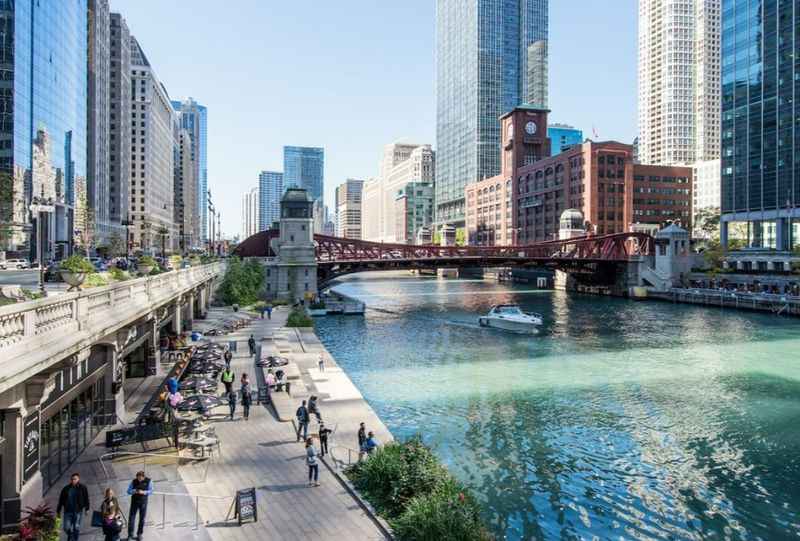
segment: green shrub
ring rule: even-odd
[[[130,279],[130,275],[126,272],[116,267],[112,266],[109,271],[109,274],[112,279],[116,281],[125,281]]]
[[[83,288],[100,287],[105,286],[109,284],[109,282],[105,275],[100,273],[92,273],[88,274],[82,285]]]
[[[95,269],[91,262],[83,256],[73,255],[61,261],[59,267],[63,271],[75,273],[94,273]]]
[[[396,537],[404,541],[454,540],[465,541],[485,541],[493,539],[482,523],[478,504],[460,483],[450,478],[430,493],[418,496],[410,500],[403,513],[397,518],[390,522]]]
[[[285,327],[313,327],[313,321],[306,313],[303,309],[295,308],[290,312]]]
[[[139,259],[138,264],[140,266],[146,266],[157,267],[158,265],[156,261],[153,257],[148,255],[144,255]]]
[[[265,274],[263,266],[257,260],[249,260],[243,263],[239,258],[234,257],[229,260],[224,277],[217,292],[218,299],[225,305],[237,304],[241,306],[248,306],[257,302],[264,284]]]

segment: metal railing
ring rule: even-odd
[[[160,459],[173,459],[178,462],[182,461],[205,462],[206,464],[203,470],[202,480],[198,481],[183,481],[188,484],[201,483],[206,482],[209,465],[210,467],[211,457],[204,457],[186,456],[167,454],[120,451],[119,451],[114,451],[101,455],[98,460],[105,476],[106,481],[110,480],[111,478],[103,460],[108,459],[112,460],[120,456],[135,456],[142,457],[142,471],[147,472],[147,458],[152,457]],[[181,464],[176,464],[177,468]]]
[[[353,458],[355,455],[356,462],[360,462],[363,456],[363,453],[348,447],[340,445],[334,445],[330,447],[329,453],[333,460],[334,464],[338,470],[342,469],[342,464],[346,464],[344,460],[337,457],[335,451],[342,450],[347,452],[347,459],[346,466],[349,466],[353,464]]]
[[[219,496],[195,495],[180,493],[157,492],[155,491],[151,494],[154,496],[162,496],[162,521],[161,528],[163,531],[166,527],[166,496],[183,497],[188,497],[194,499],[195,530],[199,529],[199,508],[201,499],[208,500],[231,500],[235,498],[232,496]]]

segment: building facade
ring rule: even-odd
[[[426,182],[406,183],[395,195],[393,214],[395,221],[394,229],[395,233],[395,242],[406,244],[415,244],[420,230],[430,230],[434,216],[434,184]]]
[[[0,131],[0,178],[4,187],[0,202],[0,249],[8,257],[26,257],[35,260],[38,251],[36,241],[40,238],[44,260],[57,259],[70,255],[73,244],[75,192],[85,192],[87,165],[87,64],[88,54],[87,1],[61,2],[55,0],[0,2],[0,24],[5,30],[0,35],[0,48],[3,60],[2,101]]]
[[[342,238],[361,239],[362,215],[362,194],[365,180],[353,179],[348,179],[337,187],[335,193],[336,217],[335,222],[336,226],[335,235]]]
[[[361,222],[361,239],[367,240],[378,239],[383,235],[383,191],[380,179],[376,178],[371,178],[364,183],[362,191]]]
[[[177,235],[176,239],[180,253],[185,254],[191,249],[200,247],[200,226],[198,214],[198,185],[195,175],[197,171],[193,149],[193,144],[190,133],[176,122],[175,127],[175,165],[174,188],[174,218],[176,226]]]
[[[241,236],[242,240],[246,239],[260,231],[259,226],[259,188],[255,187],[244,193],[242,199],[242,217]]]
[[[129,228],[131,195],[130,191],[131,173],[132,137],[131,114],[133,105],[131,99],[131,37],[126,21],[119,13],[111,13],[110,18],[110,73],[109,108],[109,219],[112,224],[120,224],[121,228],[119,237],[125,239],[126,249],[130,249],[132,242]]]
[[[131,121],[132,147],[130,189],[131,195],[130,204],[134,250],[154,255],[177,247],[177,230],[174,219],[174,132],[175,114],[168,95],[135,37],[131,36]]]
[[[111,21],[108,0],[88,0],[88,48],[87,163],[87,178],[85,220],[92,230],[86,233],[90,237],[90,245],[86,248],[95,248],[101,245],[107,245],[112,232],[120,233],[120,226],[118,221],[115,228],[111,219],[110,204],[110,109],[111,41],[110,37]]]
[[[547,135],[551,141],[551,155],[554,156],[564,151],[570,146],[583,143],[583,131],[570,125],[555,123],[547,127]]]
[[[499,159],[501,134],[498,117],[522,103],[544,99],[540,81],[547,78],[543,74],[538,81],[530,75],[547,71],[548,0],[436,0],[436,52],[437,118],[436,223],[464,226],[464,188],[469,183],[497,175],[501,169]]]
[[[722,0],[722,64],[721,241],[727,246],[729,223],[742,222],[747,223],[748,243],[751,247],[790,251],[800,245],[800,139],[797,134],[800,105],[796,82],[800,74],[798,63],[800,11],[789,3],[776,0],[767,0],[748,6],[732,0]]]
[[[284,174],[280,172],[268,171],[262,171],[259,175],[259,191],[258,230],[261,231],[271,228],[273,224],[279,220],[280,216],[280,203],[284,190]]]
[[[502,163],[505,170],[499,175],[470,185],[464,190],[467,207],[467,238],[469,243],[477,245],[521,245],[552,240],[558,237],[560,215],[567,209],[579,209],[586,221],[586,231],[601,235],[628,231],[640,224],[659,226],[671,221],[691,224],[692,168],[673,166],[650,166],[633,163],[633,146],[612,141],[604,142],[587,141],[570,147],[556,156],[549,156],[549,140],[538,135],[540,126],[546,134],[547,110],[520,107],[502,117],[504,140]]]
[[[322,199],[324,192],[324,149],[315,147],[284,146],[283,151],[284,166],[283,177],[283,184],[284,190],[292,187],[305,189],[313,199]]]
[[[197,201],[197,213],[200,226],[200,236],[198,246],[203,245],[208,238],[208,176],[207,125],[208,121],[207,108],[190,97],[183,101],[171,101],[172,106],[178,114],[181,128],[186,129],[192,138],[195,166],[195,177],[197,184],[196,190],[198,194]]]
[[[720,119],[720,0],[639,0],[638,69],[638,117],[639,125],[638,158],[641,163],[663,165],[690,165],[697,161],[719,159]]]

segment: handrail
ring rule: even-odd
[[[147,458],[151,456],[160,458],[175,459],[202,462],[210,461],[210,457],[203,457],[185,456],[169,454],[161,454],[153,452],[149,453],[124,451],[112,451],[99,456],[98,460],[105,475],[106,480],[110,480],[110,477],[104,463],[104,459],[112,455],[135,456],[140,456],[144,457],[143,464],[143,471],[146,472]],[[203,473],[203,480],[192,482],[195,483],[205,482],[208,470],[208,464]],[[110,459],[113,460],[114,456]]]
[[[200,499],[217,500],[226,500],[234,498],[236,496],[219,496],[197,495],[182,493],[177,493],[159,492],[155,491],[150,495],[162,496],[162,524],[161,529],[164,530],[166,525],[166,496],[180,496],[194,498],[195,502],[194,509],[195,507],[195,530],[199,529],[199,503]]]
[[[353,465],[352,456],[354,452],[358,457],[357,462],[360,461],[363,454],[361,451],[357,451],[353,449],[346,446],[340,445],[332,445],[330,449],[329,453],[333,459],[334,464],[337,466],[337,469],[341,469],[339,466],[340,463],[344,463],[344,461],[337,458],[334,452],[337,449],[347,449],[348,454],[347,466]]]

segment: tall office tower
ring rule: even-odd
[[[181,127],[188,131],[192,140],[195,157],[195,176],[198,196],[197,200],[198,206],[197,212],[200,223],[200,234],[203,245],[208,240],[208,175],[207,152],[207,127],[208,121],[207,108],[190,97],[183,101],[172,101],[172,106],[178,114]]]
[[[199,238],[198,199],[197,189],[195,155],[193,151],[193,144],[188,130],[180,128],[176,117],[175,130],[175,152],[174,201],[174,217],[177,234],[173,246],[177,243],[177,247],[182,254],[202,246]]]
[[[129,226],[124,226],[130,219],[131,139],[131,113],[132,109],[131,96],[131,44],[130,33],[125,19],[119,13],[111,13],[110,18],[110,80],[109,163],[109,222],[122,225],[118,236],[126,241],[126,247],[130,247]]]
[[[262,171],[259,175],[259,200],[258,223],[258,231],[266,230],[272,227],[273,223],[279,221],[280,217],[280,202],[285,188],[284,179],[284,173],[271,171]]]
[[[364,184],[362,190],[361,217],[361,239],[368,240],[381,240],[383,233],[383,215],[382,211],[383,203],[383,192],[381,179],[377,178],[370,178]]]
[[[338,237],[354,239],[361,239],[361,217],[362,193],[364,184],[364,180],[354,179],[348,179],[336,188],[335,197],[335,202],[336,228],[335,233]]]
[[[324,192],[324,148],[308,147],[284,146],[283,151],[284,161],[283,184],[284,188],[297,187],[305,189],[313,199],[322,199]]]
[[[363,239],[381,242],[403,242],[406,237],[405,233],[397,228],[398,222],[395,213],[396,206],[395,200],[408,184],[434,184],[436,155],[429,145],[421,145],[409,143],[392,143],[384,147],[380,176],[377,186],[369,186],[370,195],[375,188],[380,191],[377,205],[366,205],[363,210],[362,219],[370,224]],[[374,229],[370,226],[374,223],[378,226]],[[428,222],[425,227],[431,227]]]
[[[130,205],[134,248],[150,254],[160,253],[163,247],[171,247],[177,235],[175,228],[173,205],[174,173],[174,142],[173,127],[175,114],[168,95],[135,37],[131,35],[131,117],[132,147],[130,189],[131,194]]]
[[[797,134],[800,109],[796,82],[800,75],[798,64],[800,13],[796,4],[777,0],[765,0],[747,5],[742,1],[722,0],[722,129],[721,154],[722,242],[727,245],[728,226],[732,222],[746,222],[750,246],[788,250],[800,246],[800,138]]]
[[[89,248],[107,244],[112,231],[120,233],[119,222],[116,228],[112,227],[110,208],[110,150],[109,146],[110,136],[110,14],[108,0],[88,0],[88,53],[87,156],[87,197],[84,220],[90,229],[85,236],[91,240]]]
[[[677,165],[719,158],[720,65],[719,60],[720,0],[639,0],[638,70],[639,160],[645,164]]]
[[[552,123],[547,127],[547,135],[551,141],[551,156],[554,156],[562,152],[572,145],[581,144],[583,141],[583,131],[567,124]]]
[[[549,70],[548,63],[548,43],[545,39],[533,43],[527,50],[527,76],[528,94],[526,98],[528,102],[547,109],[548,103]]]
[[[464,188],[469,183],[499,174],[501,137],[499,117],[522,103],[545,99],[541,88],[547,83],[530,79],[529,75],[546,71],[546,61],[548,33],[548,0],[437,0],[436,26],[437,120],[436,223],[464,226]],[[537,59],[534,66],[529,65],[529,59]]]
[[[87,0],[61,2],[54,0],[0,2],[0,48],[2,59],[0,146],[0,250],[6,250],[6,257],[27,257],[37,259],[37,236],[41,241],[43,259],[61,258],[71,253],[73,242],[75,193],[85,191],[87,160],[86,146],[87,138]]]
[[[259,224],[259,187],[253,187],[242,195],[242,229],[241,234],[242,240],[244,240],[260,231]]]

